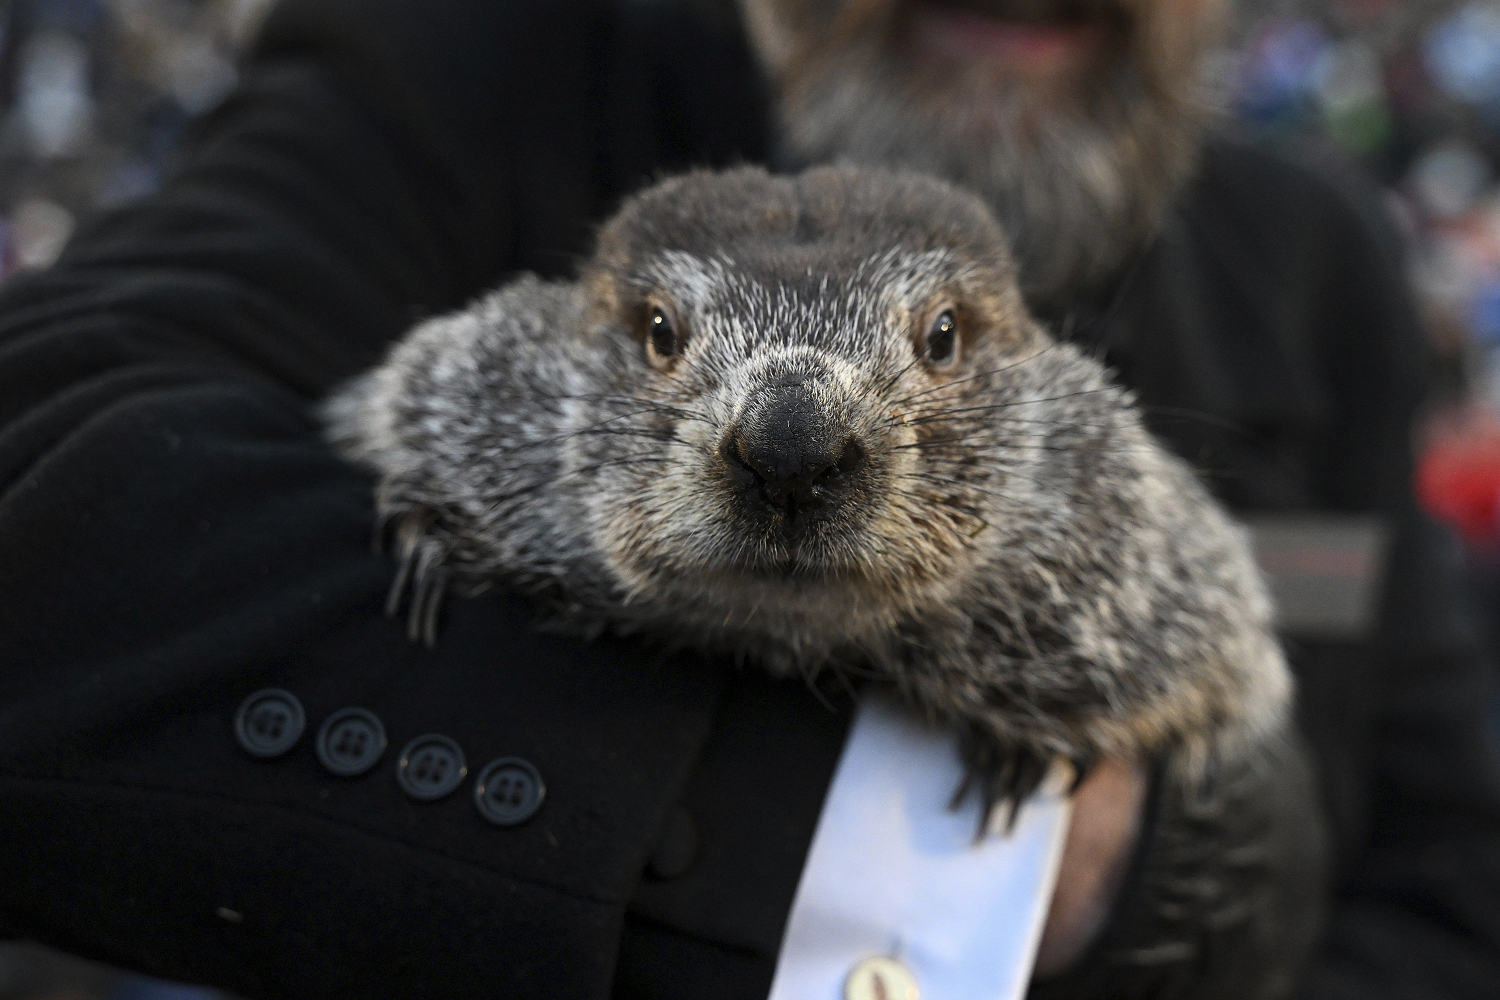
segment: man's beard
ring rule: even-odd
[[[1200,93],[1200,62],[1217,18],[1191,18],[1144,3],[1122,23],[1101,64],[1059,86],[1001,77],[990,68],[956,59],[940,65],[903,58],[893,42],[902,38],[899,3],[881,0],[846,6],[865,8],[831,32],[786,30],[795,44],[777,75],[780,136],[787,153],[801,161],[845,160],[913,169],[936,174],[974,190],[988,202],[1012,239],[1027,299],[1036,309],[1058,311],[1066,300],[1096,292],[1155,232],[1174,193],[1191,173],[1208,114]]]

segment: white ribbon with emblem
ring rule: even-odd
[[[1068,823],[1069,804],[1052,782],[1022,808],[1012,831],[994,830],[975,843],[979,804],[972,799],[955,811],[947,805],[962,776],[953,736],[925,726],[886,701],[866,700],[860,705],[824,805],[789,916],[769,1000],[1013,1000],[1024,996],[1055,881]]]

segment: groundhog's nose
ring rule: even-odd
[[[846,498],[854,474],[865,464],[866,450],[841,422],[830,418],[806,385],[775,386],[758,394],[725,439],[722,451],[737,490],[746,501],[763,505],[785,518],[788,525],[817,519]]]

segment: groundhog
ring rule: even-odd
[[[783,178],[753,168],[672,178],[631,199],[605,227],[575,282],[520,277],[463,311],[420,324],[376,370],[349,386],[327,409],[334,442],[378,475],[377,511],[394,535],[400,566],[391,608],[408,593],[411,630],[431,643],[443,594],[497,586],[534,594],[550,613],[583,629],[640,632],[748,661],[773,672],[822,672],[891,689],[922,713],[959,733],[973,788],[988,805],[1022,800],[1059,758],[1081,776],[1100,754],[1161,761],[1183,771],[1247,753],[1282,730],[1292,686],[1245,537],[1183,464],[1151,438],[1132,399],[1091,356],[1051,337],[1027,314],[1003,233],[978,199],[924,176],[834,166]]]

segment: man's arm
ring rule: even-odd
[[[532,633],[523,607],[499,599],[454,604],[437,654],[413,647],[379,611],[392,567],[370,551],[369,483],[325,447],[310,406],[337,381],[362,367],[418,315],[460,303],[508,261],[509,150],[447,141],[434,120],[444,114],[495,114],[496,94],[409,93],[393,104],[376,81],[395,57],[289,26],[275,19],[235,98],[200,127],[163,191],[86,229],[51,271],[17,280],[0,291],[0,839],[0,928],[170,977],[206,980],[252,996],[589,996],[608,992],[624,909],[649,846],[703,741],[722,676],[704,666],[664,663],[622,646],[585,648]],[[541,811],[515,829],[486,823],[466,786],[438,802],[417,801],[394,780],[403,744],[434,731],[455,740],[473,773],[499,756],[524,756],[549,785]],[[558,56],[534,45],[518,3],[492,22],[490,44],[424,52],[421,33],[460,5],[357,5],[376,35],[399,39],[407,59],[447,59],[447,71],[514,85],[522,77],[534,112]],[[285,756],[259,761],[236,744],[234,711],[254,690],[288,689],[306,709],[307,731]],[[375,770],[342,780],[319,764],[311,746],[320,723],[348,705],[380,717],[390,744]]]

